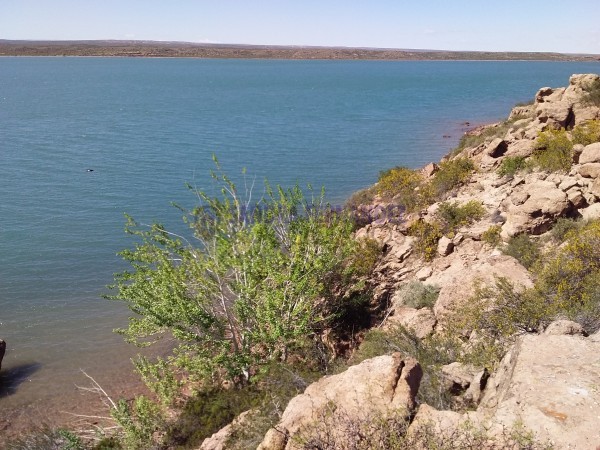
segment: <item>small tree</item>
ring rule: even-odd
[[[250,202],[252,192],[239,193],[234,183],[221,172],[217,161],[217,171],[211,174],[221,187],[220,195],[215,197],[195,190],[201,204],[185,216],[194,234],[188,239],[171,233],[159,224],[143,228],[128,216],[126,231],[140,239],[134,248],[120,253],[133,269],[116,274],[111,299],[124,301],[135,314],[126,329],[119,330],[129,341],[148,346],[160,335],[171,334],[177,343],[168,364],[185,371],[188,377],[207,380],[214,376],[244,383],[257,366],[270,360],[286,360],[291,351],[318,337],[321,330],[331,325],[343,301],[344,295],[361,276],[352,262],[359,246],[352,237],[352,220],[345,214],[333,211],[323,200],[323,194],[308,200],[298,187],[289,190],[273,189],[267,184],[263,197],[255,203]],[[152,371],[146,362],[142,365],[150,377]],[[165,371],[165,362],[161,361],[160,371]],[[161,392],[169,391],[161,385]]]

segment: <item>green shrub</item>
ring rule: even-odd
[[[566,239],[568,235],[574,231],[579,229],[583,226],[582,222],[574,219],[566,218],[559,218],[554,225],[550,232],[552,239],[557,243],[562,243]]]
[[[361,205],[369,205],[373,203],[377,194],[375,186],[373,186],[368,188],[362,189],[355,192],[346,200],[345,206],[351,210],[355,210],[357,208]]]
[[[535,151],[532,158],[532,164],[540,169],[551,172],[560,171],[566,172],[571,168],[572,162],[572,150],[573,144],[569,139],[566,130],[551,130],[540,133],[535,143]]]
[[[515,258],[527,269],[531,269],[540,258],[541,254],[539,246],[536,242],[532,240],[528,234],[520,234],[510,239],[503,250],[504,253]]]
[[[576,126],[571,132],[572,139],[574,144],[578,144],[587,145],[600,141],[600,120],[591,120]]]
[[[111,415],[115,421],[121,428],[121,441],[125,449],[144,449],[153,448],[156,443],[154,433],[164,429],[165,425],[165,419],[162,411],[158,404],[144,396],[138,396],[131,404],[121,399],[111,411]]]
[[[569,233],[565,244],[542,268],[537,271],[538,278],[536,284],[538,295],[554,308],[557,313],[579,321],[589,333],[596,331],[600,325],[600,251],[600,221],[594,221],[584,226],[576,232]]]
[[[363,265],[352,262],[363,259],[360,246],[352,237],[354,223],[348,214],[335,212],[324,203],[323,196],[308,200],[299,188],[273,190],[267,185],[265,195],[255,209],[247,210],[247,200],[224,174],[212,174],[222,187],[221,196],[212,197],[202,192],[195,193],[204,203],[188,214],[188,221],[193,231],[187,239],[170,233],[159,224],[144,228],[129,218],[126,230],[139,239],[134,248],[120,253],[133,269],[116,275],[114,289],[116,294],[108,298],[125,302],[136,315],[130,319],[128,328],[119,331],[130,341],[143,344],[169,334],[176,344],[172,357],[167,359],[170,367],[184,380],[214,380],[224,378],[235,383],[245,383],[255,367],[272,360],[287,360],[290,350],[304,344],[308,336],[317,340],[322,327],[335,325],[336,316],[352,293],[362,284],[367,273],[358,274]]]
[[[482,218],[485,214],[485,210],[479,201],[472,200],[461,205],[457,202],[441,202],[435,216],[443,223],[444,232],[447,233],[456,231],[461,227],[470,224]]]
[[[501,233],[502,227],[499,225],[493,225],[484,232],[483,232],[481,237],[483,241],[493,247],[498,246],[502,242],[501,237]]]
[[[401,286],[395,293],[402,298],[402,304],[409,307],[419,309],[426,307],[432,308],[437,300],[439,293],[439,287],[426,284],[420,281],[411,281]]]
[[[582,99],[584,104],[595,106],[600,106],[600,79],[596,79],[595,81],[588,85],[585,89],[585,91]]]
[[[423,177],[419,172],[400,166],[385,171],[380,174],[376,189],[378,194],[385,199],[394,199],[394,201],[408,210],[413,210],[418,203],[418,198],[415,189],[421,185],[423,181]]]
[[[408,234],[416,238],[413,249],[426,260],[430,260],[434,258],[437,252],[437,246],[439,239],[443,236],[442,227],[438,222],[429,223],[422,220],[418,220],[411,225],[407,231]]]
[[[514,176],[518,172],[526,167],[526,157],[516,156],[513,157],[509,156],[503,159],[497,171],[499,176]]]
[[[475,168],[471,158],[456,158],[442,162],[439,166],[439,169],[430,183],[433,191],[433,195],[439,198],[449,191],[465,183],[470,177]]]

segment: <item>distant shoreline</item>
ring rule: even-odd
[[[282,46],[203,44],[180,42],[130,41],[32,41],[0,40],[0,56],[87,56],[91,57],[168,58],[237,59],[329,60],[380,60],[397,61],[401,60],[416,61],[467,61],[471,60],[484,61],[557,61],[600,62],[600,55],[588,54],[572,54],[541,52],[488,52],[370,48]]]

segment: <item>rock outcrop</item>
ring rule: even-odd
[[[326,377],[310,385],[304,393],[292,399],[285,410],[281,420],[273,429],[269,430],[259,448],[263,450],[287,450],[302,448],[296,439],[300,433],[309,436],[312,428],[323,424],[332,413],[332,408],[342,408],[345,421],[361,420],[365,417],[383,418],[390,414],[408,418],[415,406],[415,399],[422,376],[422,369],[413,358],[404,358],[399,353],[370,359],[351,367],[341,374]],[[337,436],[339,443],[354,436]],[[335,433],[338,428],[335,424],[330,424],[330,432]]]

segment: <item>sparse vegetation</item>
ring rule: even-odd
[[[571,168],[572,162],[572,151],[573,145],[565,129],[559,130],[551,130],[540,133],[535,144],[536,149],[532,158],[532,164],[542,170],[550,172],[566,172]]]
[[[574,144],[588,145],[600,141],[600,120],[591,120],[579,125],[575,127],[571,132],[572,139]]]
[[[409,307],[418,309],[426,307],[432,308],[439,294],[439,287],[423,283],[415,280],[402,285],[396,292],[397,296],[401,297],[402,304]]]
[[[440,220],[443,227],[444,233],[452,233],[456,231],[461,227],[472,223],[482,218],[485,214],[485,210],[479,201],[472,200],[466,203],[460,204],[457,202],[441,202],[435,216]]]
[[[407,231],[409,235],[416,237],[416,239],[413,249],[426,260],[431,260],[436,256],[438,240],[443,236],[443,231],[441,226],[439,223],[435,222],[430,223],[422,220],[419,220],[412,224]]]
[[[509,428],[501,428],[495,432],[466,420],[454,427],[441,431],[432,422],[424,422],[410,428],[405,418],[405,412],[400,410],[391,410],[378,415],[363,413],[357,416],[336,405],[332,405],[315,422],[301,430],[294,440],[295,446],[307,450],[403,450],[424,449],[447,450],[502,450],[506,449],[521,450],[552,450],[554,445],[537,438],[535,434],[518,423]]]
[[[520,171],[526,168],[526,158],[519,156],[508,156],[503,159],[497,171],[499,176],[506,176],[511,177]]]
[[[445,161],[440,164],[438,172],[434,176],[430,184],[431,184],[432,193],[436,198],[440,198],[449,191],[463,184],[469,179],[475,168],[473,162],[468,158],[457,158]]]
[[[540,248],[539,244],[532,239],[528,234],[520,234],[511,238],[503,249],[504,253],[515,258],[526,268],[531,269],[541,256]]]
[[[383,199],[394,199],[395,202],[401,205],[408,210],[413,210],[418,203],[418,198],[414,190],[422,184],[423,178],[419,172],[403,167],[396,167],[381,173],[377,184],[377,192]]]
[[[587,88],[583,96],[583,103],[589,105],[596,106],[600,106],[600,79],[597,79],[591,83]]]
[[[501,231],[502,227],[499,225],[492,225],[486,231],[482,233],[482,240],[491,246],[496,247],[502,242],[501,237]]]

